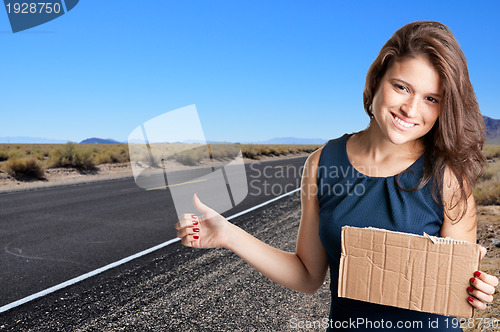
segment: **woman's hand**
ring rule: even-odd
[[[471,296],[468,297],[469,303],[474,307],[479,310],[484,310],[486,307],[486,303],[491,303],[493,300],[493,296],[495,289],[499,282],[497,277],[488,274],[480,271],[476,271],[473,278],[470,279],[471,286],[468,287],[467,290]],[[486,248],[482,247],[481,250],[481,259],[485,256],[486,252]]]
[[[179,217],[179,222],[174,225],[177,230],[177,237],[181,238],[182,245],[198,248],[205,248],[224,247],[226,243],[228,229],[231,225],[227,220],[215,211],[201,202],[196,194],[193,197],[193,203],[197,210],[203,214],[200,216],[193,214],[184,214]]]

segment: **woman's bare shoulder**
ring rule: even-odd
[[[319,163],[320,158],[323,147],[320,148],[316,150],[310,155],[309,156],[306,161],[306,167],[317,167]]]
[[[317,172],[320,158],[323,147],[322,147],[312,153],[307,159],[305,163],[302,175],[304,180],[316,182],[315,181],[315,180],[317,176]]]

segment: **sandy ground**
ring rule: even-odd
[[[147,330],[164,331],[168,330],[245,331],[279,331],[292,329],[292,323],[299,321],[318,321],[328,316],[330,294],[327,280],[317,293],[310,295],[301,294],[272,283],[232,253],[224,249],[198,250],[182,247],[179,243],[172,253],[160,252],[93,278],[87,281],[0,315],[0,330],[28,330],[32,331],[55,330],[87,331],[102,330]],[[300,217],[300,200],[297,194],[258,211],[260,212],[249,221],[244,216],[238,219],[239,226],[271,245],[289,251],[295,251],[295,243]],[[85,174],[69,169],[47,170],[47,180],[23,181],[11,178],[4,173],[0,174],[0,191],[13,190],[29,190],[36,187],[94,181],[133,176],[127,164],[101,165],[96,173]],[[494,239],[500,240],[500,206],[479,206],[478,243],[486,247],[488,252],[481,265],[481,270],[500,278],[500,248],[494,245]],[[478,325],[500,319],[500,296],[497,290],[493,304],[484,311],[477,311],[473,320],[462,320],[463,331],[500,331],[500,322],[494,328]],[[171,261],[182,260],[188,263],[172,266]]]

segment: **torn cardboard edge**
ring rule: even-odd
[[[475,271],[479,270],[481,255],[480,246],[469,242],[431,236],[427,234],[423,236],[369,227],[363,228],[344,226],[341,233],[342,243],[342,250],[339,269],[338,296],[413,310],[450,316],[472,318],[475,310],[467,301],[469,281]]]

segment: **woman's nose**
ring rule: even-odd
[[[413,117],[417,114],[419,105],[418,104],[417,98],[413,97],[409,97],[401,106],[401,110],[404,114],[406,116],[409,118]]]

